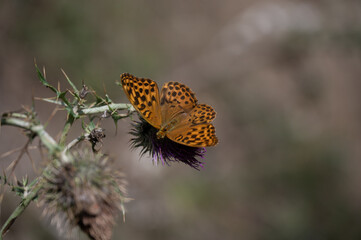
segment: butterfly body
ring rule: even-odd
[[[219,141],[215,135],[215,127],[210,123],[215,117],[215,112],[212,107],[205,104],[198,104],[194,94],[189,88],[183,84],[176,82],[171,82],[164,84],[159,95],[159,90],[157,85],[152,79],[139,78],[127,73],[122,73],[121,78],[122,86],[129,100],[143,118],[150,124],[158,130],[157,137],[159,139],[166,137],[175,142],[192,147],[203,147],[216,145]]]
[[[159,139],[164,138],[167,134],[167,132],[171,132],[174,128],[179,127],[179,126],[186,116],[186,114],[184,111],[183,113],[179,113],[178,115],[174,117],[169,121],[163,124],[162,125],[157,133],[157,138]]]

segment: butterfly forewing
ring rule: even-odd
[[[128,98],[131,103],[146,121],[156,128],[160,128],[162,122],[161,115],[161,111],[159,101],[159,96],[158,87],[156,83],[150,79],[142,78],[138,78],[132,75],[124,72],[121,76],[121,80],[123,88]]]
[[[182,127],[173,130],[167,133],[167,137],[173,141],[174,141],[181,144],[193,147],[204,147],[213,146],[217,144],[218,140],[215,134],[215,129],[213,125],[211,124],[201,124],[197,125],[185,125]]]
[[[166,123],[172,119],[180,113],[186,112],[190,112],[197,104],[197,100],[194,94],[189,87],[183,84],[176,82],[167,82],[162,88],[160,96],[160,104],[162,115],[162,123]]]

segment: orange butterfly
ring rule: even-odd
[[[215,128],[210,122],[214,119],[216,114],[212,107],[205,104],[198,104],[194,94],[189,87],[177,82],[168,82],[162,87],[160,95],[156,82],[150,79],[143,78],[139,78],[127,73],[122,73],[121,78],[122,86],[127,96],[131,103],[143,118],[154,127],[158,129],[157,136],[158,139],[163,138],[166,136],[173,141],[187,146],[196,147],[202,147],[213,146],[217,144],[218,140],[215,134]]]

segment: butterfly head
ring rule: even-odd
[[[161,139],[165,137],[166,135],[166,131],[165,133],[164,129],[159,130],[156,134],[157,138],[157,139]]]

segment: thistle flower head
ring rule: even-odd
[[[197,159],[199,157],[203,159],[204,155],[206,151],[205,148],[193,147],[188,146],[177,143],[171,140],[166,137],[158,139],[156,134],[158,130],[151,125],[145,120],[141,116],[139,121],[133,122],[133,127],[130,133],[133,137],[131,140],[131,144],[133,148],[141,148],[141,154],[143,155],[147,153],[153,158],[154,164],[160,162],[164,165],[165,164],[169,164],[169,162],[182,162],[198,170],[201,167],[203,167],[203,163]]]
[[[115,223],[115,218],[119,210],[123,210],[123,204],[125,200],[125,182],[122,173],[115,171],[110,165],[109,159],[99,154],[94,154],[88,151],[81,151],[79,152],[73,152],[68,155],[69,161],[63,162],[56,160],[46,169],[46,173],[44,179],[45,183],[40,191],[39,196],[40,203],[44,206],[44,213],[50,217],[60,230],[64,228],[64,225],[72,227],[78,227],[89,236],[90,239],[101,240],[107,240],[111,239],[112,229]]]

